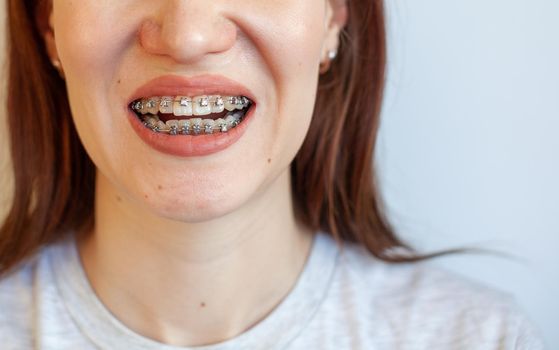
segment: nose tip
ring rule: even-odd
[[[237,38],[237,30],[235,24],[220,14],[218,8],[203,2],[204,7],[197,7],[195,1],[170,1],[171,6],[161,6],[160,14],[146,19],[141,25],[139,36],[141,45],[148,53],[167,56],[180,63],[188,63],[197,61],[209,54],[216,54],[225,52],[232,48]]]

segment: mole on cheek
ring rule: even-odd
[[[158,190],[160,190],[160,191],[164,188],[160,185],[157,186]]]
[[[271,158],[268,158],[268,162],[269,164],[273,161],[272,160]]]
[[[145,199],[149,199],[149,197],[146,193],[144,196]]]
[[[200,307],[204,308],[206,306],[205,302],[201,302]]]
[[[119,202],[122,202],[122,198],[120,196],[116,196],[116,200]]]

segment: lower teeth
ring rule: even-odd
[[[225,133],[238,126],[244,119],[248,109],[246,109],[233,111],[228,113],[224,118],[220,118],[216,120],[212,119],[207,119],[195,118],[180,120],[170,120],[166,122],[161,121],[158,115],[148,114],[138,116],[145,126],[153,131],[153,132],[171,135],[190,135],[194,136],[207,134],[206,135],[222,132],[220,133]]]

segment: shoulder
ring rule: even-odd
[[[34,314],[34,292],[37,274],[39,257],[35,256],[8,273],[0,279],[0,313],[0,339],[8,340],[8,346],[15,346],[10,341],[25,341],[21,335],[30,333],[32,323]],[[25,346],[21,343],[17,343],[17,346]]]
[[[15,348],[30,348],[34,330],[38,327],[40,315],[44,308],[51,304],[56,294],[56,287],[53,281],[53,275],[51,267],[48,261],[48,254],[53,249],[52,245],[41,248],[34,256],[29,258],[0,279],[0,326],[0,337],[4,342],[8,349]]]
[[[486,348],[542,349],[539,335],[534,329],[528,319],[518,306],[513,297],[508,294],[488,287],[482,284],[425,263],[389,264],[376,259],[364,248],[355,244],[345,243],[341,251],[333,289],[337,296],[358,305],[360,312],[370,327],[384,327],[386,334],[398,334],[399,338],[434,347],[443,343],[454,347],[458,345],[484,349],[486,344],[492,344]]]
[[[36,256],[31,259],[21,264],[16,268],[1,277],[0,278],[0,304],[2,310],[6,310],[5,307],[10,307],[13,303],[14,299],[29,300],[30,296],[28,292],[31,290],[33,283],[33,276],[36,270],[37,264],[37,258]],[[3,312],[0,317],[4,314]]]

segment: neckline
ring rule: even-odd
[[[318,232],[314,235],[312,247],[303,269],[291,291],[269,315],[250,329],[233,338],[216,344],[192,347],[180,347],[164,344],[143,336],[129,329],[122,323],[103,305],[94,292],[84,271],[76,244],[75,235],[52,247],[48,259],[64,305],[80,330],[91,342],[102,348],[120,348],[150,350],[218,350],[265,348],[270,349],[283,349],[300,334],[313,317],[325,298],[333,277],[339,254],[339,250],[334,240],[328,234]]]

